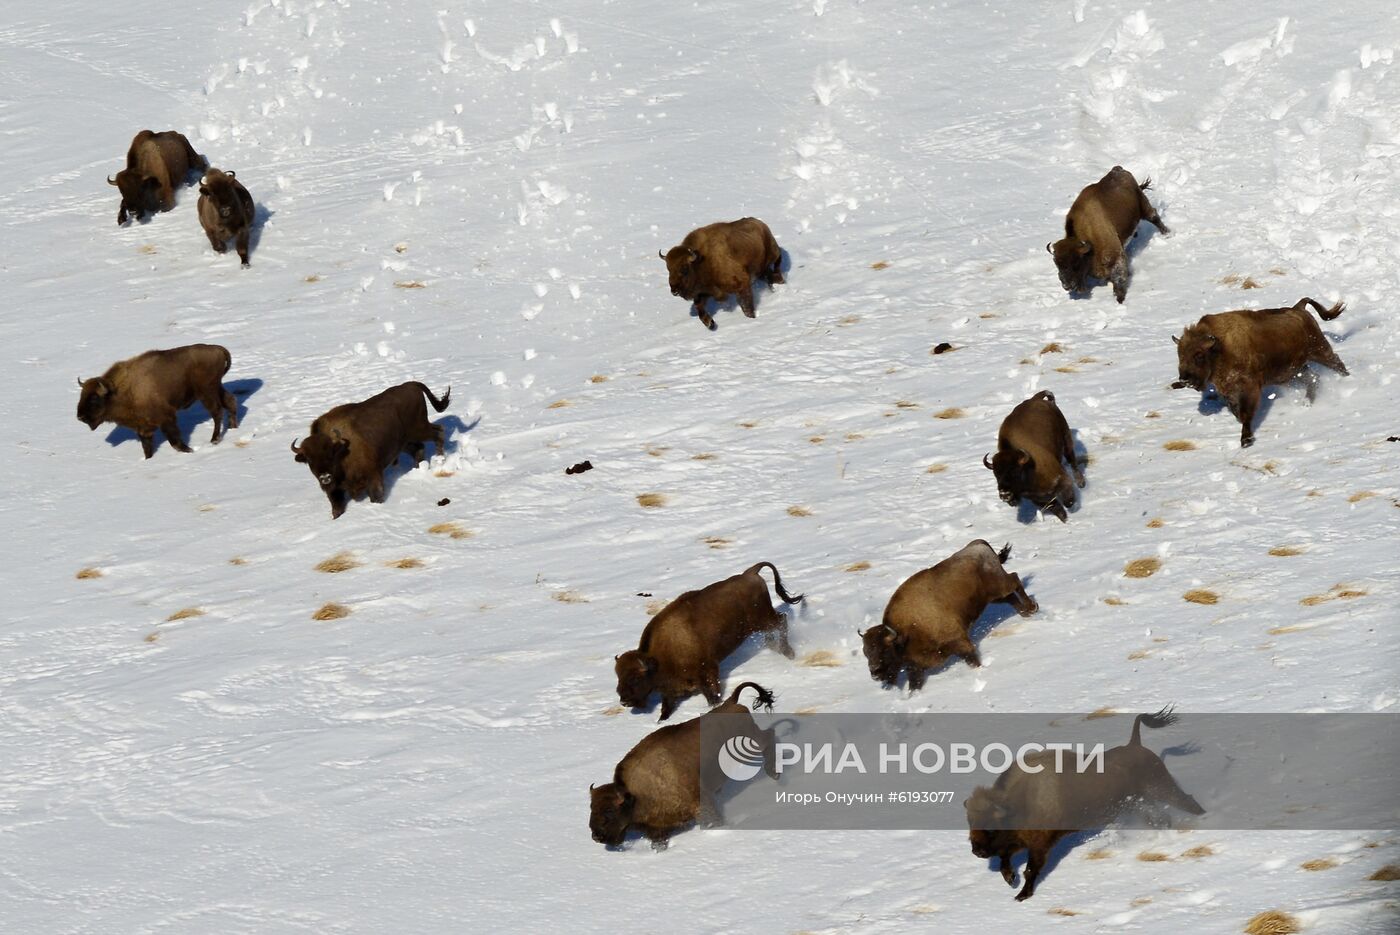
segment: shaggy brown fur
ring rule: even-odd
[[[1301,377],[1306,380],[1308,401],[1315,399],[1317,377],[1306,366],[1312,360],[1346,376],[1349,372],[1306,309],[1311,306],[1325,322],[1337,318],[1346,307],[1340,302],[1328,309],[1306,296],[1290,308],[1242,310],[1206,315],[1176,338],[1180,379],[1172,384],[1173,388],[1189,387],[1203,392],[1211,384],[1242,425],[1241,447],[1250,447],[1254,441],[1253,424],[1263,387]]]
[[[450,402],[450,386],[439,401],[423,383],[411,381],[390,388],[366,400],[335,407],[317,418],[311,425],[311,433],[299,447],[295,440],[291,447],[297,462],[307,464],[331,503],[333,520],[343,514],[349,499],[368,494],[373,503],[385,501],[384,471],[406,452],[418,463],[425,458],[425,442],[433,441],[439,454],[444,451],[445,429],[429,422],[424,397],[431,402],[435,411],[443,412]]]
[[[1008,885],[1015,886],[1012,857],[1023,848],[1029,851],[1022,888],[1015,900],[1024,901],[1034,894],[1036,882],[1056,841],[1072,833],[1104,827],[1135,803],[1162,803],[1199,816],[1206,811],[1177,785],[1159,756],[1141,744],[1140,727],[1161,728],[1176,722],[1169,706],[1154,715],[1137,715],[1129,743],[1105,751],[1102,772],[1077,772],[1068,758],[1065,772],[1055,772],[1056,753],[1051,750],[1025,757],[1028,764],[1042,769],[1032,774],[1015,765],[1000,776],[991,788],[978,787],[964,804],[969,822],[969,838],[973,854],[981,859],[1000,858],[1000,873]]]
[[[222,254],[227,251],[227,241],[233,239],[243,267],[249,266],[249,239],[255,213],[254,203],[250,194],[231,170],[225,172],[211,167],[200,180],[198,207],[199,220],[215,252]]]
[[[942,665],[950,656],[959,655],[972,667],[980,667],[980,658],[969,637],[970,628],[990,602],[1011,602],[1021,616],[1031,616],[1039,607],[1027,594],[1018,576],[1002,568],[1010,553],[1009,543],[998,554],[986,541],[978,539],[931,568],[916,573],[898,587],[886,607],[882,623],[860,634],[871,677],[890,688],[906,670],[910,691],[921,689],[929,670]]]
[[[754,739],[764,752],[764,767],[770,777],[778,777],[772,755],[774,730],[761,731],[738,697],[748,687],[759,692],[753,707],[772,707],[774,695],[754,682],[744,682],[734,689],[727,700],[704,715],[679,724],[659,728],[642,740],[616,765],[613,783],[590,788],[590,829],[594,840],[609,847],[620,847],[631,827],[640,830],[658,851],[665,848],[672,833],[693,822],[714,823],[720,819],[713,798],[727,780],[714,757],[702,758],[702,723],[723,731],[726,736],[745,736]]]
[[[1085,479],[1076,459],[1073,438],[1067,423],[1050,391],[1040,391],[1014,408],[999,427],[997,453],[989,459],[984,455],[983,464],[994,473],[1001,499],[1015,507],[1024,496],[1040,509],[1051,513],[1063,521],[1067,521],[1067,511],[1076,504],[1075,485],[1084,488]],[[1073,483],[1063,464],[1068,464],[1073,474]]]
[[[159,133],[144,129],[134,137],[128,152],[126,168],[118,172],[115,177],[108,176],[108,184],[118,187],[122,198],[117,218],[118,225],[126,223],[129,214],[139,221],[147,214],[171,210],[175,204],[174,188],[186,184],[189,171],[207,167],[207,160],[196,152],[183,134],[173,130]]]
[[[755,318],[753,279],[761,277],[771,286],[786,282],[780,270],[781,251],[768,226],[759,219],[747,217],[733,222],[717,222],[694,230],[678,245],[660,256],[666,262],[672,294],[694,302],[695,311],[704,326],[713,331],[716,326],[705,305],[710,297],[722,301],[732,294],[736,295],[746,317]]]
[[[788,658],[795,656],[788,638],[788,617],[774,609],[761,568],[773,570],[775,588],[785,603],[794,604],[803,601],[803,595],[788,595],[774,564],[762,561],[739,574],[695,591],[683,593],[652,618],[643,632],[638,648],[615,656],[618,695],[623,704],[637,709],[645,706],[654,692],[661,694],[661,721],[668,719],[684,698],[702,692],[710,704],[717,704],[721,698],[720,664],[753,633],[765,632],[768,644]]]
[[[1111,283],[1118,303],[1124,302],[1130,276],[1124,246],[1135,234],[1141,220],[1148,220],[1164,234],[1171,233],[1143,193],[1152,185],[1148,178],[1140,186],[1131,173],[1119,166],[1115,167],[1099,181],[1083,189],[1072,205],[1065,222],[1065,238],[1046,247],[1054,258],[1062,286],[1067,292],[1074,293],[1088,290],[1090,277]]]
[[[152,350],[112,365],[102,376],[78,381],[82,388],[76,416],[92,430],[109,421],[133,430],[140,439],[145,459],[152,457],[155,449],[154,434],[159,429],[173,448],[184,453],[190,451],[177,422],[177,412],[199,401],[213,417],[214,427],[211,442],[216,444],[223,438],[225,414],[230,427],[238,428],[237,402],[220,382],[231,366],[231,355],[223,346],[208,344],[196,344],[167,350]]]

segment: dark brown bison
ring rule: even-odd
[[[959,655],[973,668],[981,665],[979,654],[969,638],[970,628],[991,602],[1010,602],[1022,617],[1037,613],[1038,604],[1026,594],[1019,576],[1003,569],[1012,549],[1008,543],[998,554],[985,540],[977,540],[932,567],[916,573],[897,588],[885,609],[882,623],[860,634],[871,677],[888,687],[894,686],[902,672],[907,672],[910,691],[922,689],[928,670],[939,667],[952,656]]]
[[[720,664],[753,633],[766,632],[769,645],[790,659],[794,654],[788,639],[788,617],[774,609],[761,568],[772,569],[775,589],[785,603],[800,603],[804,596],[787,594],[774,564],[762,561],[739,574],[697,590],[683,593],[656,615],[644,630],[638,648],[615,656],[618,695],[623,704],[635,708],[645,707],[654,692],[661,695],[660,721],[668,719],[684,698],[702,692],[710,704],[717,704],[721,698]]]
[[[1120,166],[1116,166],[1099,181],[1083,189],[1072,205],[1065,221],[1065,237],[1045,248],[1053,255],[1063,289],[1071,293],[1087,291],[1090,278],[1111,283],[1118,303],[1124,302],[1129,278],[1129,269],[1124,246],[1136,234],[1140,221],[1147,220],[1165,235],[1170,232],[1144,194],[1152,186],[1149,178],[1139,185],[1131,173]]]
[[[152,350],[112,365],[102,376],[78,381],[81,391],[76,416],[93,431],[107,421],[133,430],[140,439],[145,459],[152,457],[155,449],[154,433],[159,429],[173,448],[183,452],[190,452],[177,422],[178,411],[199,401],[213,417],[214,427],[211,442],[216,444],[223,438],[225,414],[230,427],[238,428],[237,402],[220,381],[231,367],[231,356],[225,347],[209,344],[197,344],[164,350]]]
[[[733,222],[717,222],[697,229],[688,234],[681,243],[660,256],[667,264],[671,294],[691,301],[702,324],[712,331],[717,326],[705,306],[710,297],[722,302],[730,295],[736,295],[746,317],[755,318],[753,279],[761,277],[771,286],[786,282],[780,270],[781,251],[768,226],[757,218],[747,217]]]
[[[304,442],[290,445],[296,461],[307,465],[330,501],[333,520],[343,513],[349,500],[367,494],[375,504],[385,499],[384,471],[398,460],[400,453],[409,453],[416,463],[424,460],[426,442],[433,441],[439,454],[445,449],[445,429],[428,421],[425,397],[440,414],[450,402],[450,387],[439,400],[424,383],[411,381],[390,388],[366,400],[335,407],[317,418]]]
[[[1198,816],[1206,811],[1177,785],[1159,756],[1141,744],[1140,727],[1163,728],[1177,721],[1169,706],[1154,715],[1137,715],[1129,743],[1104,751],[1103,771],[1078,772],[1067,757],[1064,771],[1056,771],[1056,752],[1050,750],[1025,756],[1027,766],[1040,767],[1038,772],[1025,772],[1018,763],[999,776],[992,788],[978,787],[964,804],[970,828],[969,837],[973,854],[981,859],[1000,858],[1000,874],[1009,885],[1016,886],[1012,860],[1019,850],[1029,850],[1022,889],[1015,898],[1021,902],[1031,897],[1050,850],[1063,837],[1080,831],[1100,829],[1134,806],[1161,803]]]
[[[701,716],[682,723],[659,728],[642,740],[616,765],[613,783],[590,788],[590,830],[594,840],[610,847],[620,847],[631,828],[639,829],[657,851],[665,848],[672,833],[693,822],[714,823],[720,819],[713,798],[727,781],[715,757],[702,758],[702,726],[712,728],[720,736],[749,738],[748,748],[761,753],[768,776],[777,778],[773,757],[773,729],[760,730],[749,711],[738,700],[747,687],[759,693],[752,707],[773,707],[773,694],[754,682],[745,682],[736,687],[726,701]]]
[[[199,220],[215,252],[222,254],[227,251],[227,241],[233,239],[243,267],[248,267],[249,238],[255,211],[253,199],[232,170],[224,171],[210,167],[200,180],[198,207]]]
[[[1306,380],[1308,401],[1315,399],[1317,377],[1306,366],[1312,360],[1346,376],[1349,372],[1306,309],[1311,306],[1324,321],[1335,320],[1346,308],[1340,301],[1328,309],[1306,296],[1290,308],[1238,310],[1204,316],[1173,340],[1177,345],[1179,378],[1171,387],[1205,391],[1211,384],[1241,424],[1241,447],[1250,447],[1254,441],[1253,425],[1263,386],[1281,384],[1300,376]]]
[[[144,129],[134,137],[128,152],[126,168],[108,178],[108,184],[118,187],[122,199],[117,217],[118,225],[126,223],[129,214],[139,221],[146,215],[171,210],[175,205],[174,188],[186,184],[189,172],[207,167],[207,160],[196,152],[183,134],[173,130],[156,133]]]
[[[1001,498],[1015,507],[1023,497],[1038,507],[1066,522],[1068,509],[1076,504],[1075,486],[1084,487],[1085,480],[1076,458],[1072,434],[1050,391],[1040,391],[1014,408],[999,427],[997,454],[983,459],[984,466],[993,471]]]

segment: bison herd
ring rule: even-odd
[[[756,634],[789,659],[788,617],[774,606],[761,570],[771,570],[774,590],[787,606],[804,599],[785,590],[775,565],[762,561],[742,573],[677,597],[650,621],[636,645],[613,660],[620,702],[642,710],[658,695],[662,722],[688,697],[701,693],[713,709],[699,718],[654,730],[618,763],[611,783],[591,788],[590,829],[595,840],[616,847],[635,829],[659,846],[689,823],[719,820],[715,800],[725,780],[712,763],[700,763],[700,723],[709,717],[743,715],[740,733],[771,753],[773,733],[759,730],[739,699],[745,688],[757,691],[754,706],[773,706],[772,692],[746,681],[724,698],[720,672],[725,659]],[[1135,765],[1098,784],[1078,785],[1061,775],[1010,771],[966,802],[973,854],[1001,859],[1001,874],[1014,885],[1011,858],[1021,848],[1031,853],[1019,899],[1030,897],[1049,848],[1069,830],[1101,826],[1130,798],[1160,801],[1199,815],[1201,806],[1176,785],[1157,756],[1141,745],[1139,729],[1165,727],[1175,719],[1166,711],[1137,717],[1129,745],[1110,750],[1110,758]],[[953,657],[981,665],[970,631],[990,602],[1007,602],[1024,617],[1039,610],[1017,575],[1004,568],[1011,552],[978,540],[904,581],[890,597],[881,622],[859,634],[872,679],[891,688],[904,676],[911,692]],[[1254,443],[1253,424],[1263,387],[1303,376],[1311,401],[1317,385],[1309,361],[1348,374],[1307,309],[1330,321],[1344,310],[1305,298],[1290,308],[1233,311],[1205,316],[1176,339],[1179,375],[1172,388],[1214,389],[1242,423],[1241,446]],[[385,499],[384,473],[403,454],[422,462],[427,441],[444,452],[445,429],[428,421],[427,404],[441,414],[449,404],[450,388],[439,399],[423,382],[406,382],[363,401],[336,406],[313,420],[307,437],[290,443],[296,461],[307,465],[338,518],[351,498]],[[221,382],[233,362],[224,346],[197,344],[135,355],[80,383],[77,417],[93,430],[107,421],[133,430],[149,459],[159,430],[176,450],[189,451],[177,421],[178,411],[199,401],[214,419],[213,443],[239,424],[237,402]],[[121,192],[118,224],[175,207],[175,189],[200,171],[198,217],[214,251],[224,253],[230,240],[246,268],[255,209],[252,198],[232,170],[213,169],[179,132],[141,132],[131,142],[126,168],[107,180]],[[1117,302],[1125,302],[1129,278],[1126,247],[1143,220],[1170,233],[1145,194],[1151,185],[1119,166],[1079,193],[1066,218],[1064,239],[1046,245],[1065,291],[1083,294],[1097,282],[1111,283]],[[1065,522],[1085,482],[1070,427],[1051,393],[1042,390],[1013,408],[998,430],[995,453],[983,458],[1001,498],[1013,506],[1024,500]],[[753,283],[783,284],[783,253],[765,222],[750,217],[699,227],[663,254],[672,294],[688,301],[706,329],[716,329],[707,303],[735,296],[745,316],[755,317]],[[987,831],[1011,802],[1026,798],[1063,810],[1045,818],[1047,831]]]

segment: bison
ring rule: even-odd
[[[693,822],[712,823],[720,819],[713,799],[727,780],[715,756],[702,759],[702,730],[705,726],[723,732],[721,736],[749,738],[745,746],[762,755],[764,767],[770,777],[777,778],[773,755],[774,729],[761,730],[739,700],[742,691],[751,687],[759,694],[752,707],[773,707],[773,694],[754,682],[745,682],[736,687],[725,702],[697,718],[655,730],[634,747],[615,767],[613,783],[590,787],[590,830],[594,840],[611,848],[621,846],[629,830],[637,827],[657,851],[665,848],[672,833]]]
[[[1125,302],[1129,272],[1124,246],[1136,233],[1140,221],[1146,220],[1164,234],[1171,233],[1146,197],[1145,192],[1152,184],[1148,178],[1140,186],[1132,174],[1120,166],[1116,166],[1099,181],[1083,189],[1072,205],[1066,218],[1064,238],[1046,246],[1058,269],[1062,287],[1071,294],[1087,291],[1090,277],[1111,283],[1118,303]]]
[[[152,458],[155,448],[154,434],[159,429],[177,451],[190,452],[176,418],[179,411],[199,401],[215,421],[211,442],[216,444],[224,437],[226,414],[229,427],[238,428],[237,403],[220,381],[232,365],[228,349],[214,344],[197,344],[164,350],[152,350],[112,365],[101,377],[77,380],[81,390],[76,417],[93,431],[107,421],[135,431],[140,439],[145,459]]]
[[[897,588],[884,611],[882,623],[860,634],[871,677],[887,688],[895,685],[901,673],[907,671],[910,691],[922,689],[928,671],[943,664],[950,656],[959,655],[973,668],[982,664],[970,637],[970,628],[990,602],[1010,602],[1022,617],[1036,613],[1039,605],[1026,593],[1019,577],[1002,568],[1012,549],[1008,543],[998,554],[986,541],[978,539],[932,567],[916,573]]]
[[[250,232],[255,212],[253,200],[246,188],[236,178],[234,170],[222,171],[216,168],[209,168],[200,180],[198,207],[199,220],[215,252],[222,254],[227,251],[227,241],[233,239],[243,267],[249,266],[248,252]]]
[[[766,632],[769,645],[790,659],[794,654],[789,642],[787,617],[774,608],[761,569],[772,569],[775,589],[786,604],[801,603],[803,596],[786,593],[775,565],[762,561],[739,574],[700,589],[683,593],[656,615],[644,629],[638,648],[615,656],[618,695],[623,704],[637,709],[645,706],[654,692],[661,695],[660,721],[666,721],[685,698],[701,692],[712,706],[721,698],[720,664],[753,633]]]
[[[1076,504],[1075,486],[1084,487],[1085,479],[1077,461],[1070,429],[1051,392],[1040,391],[1014,408],[999,427],[997,454],[983,459],[984,466],[993,471],[1001,498],[1015,507],[1023,497],[1039,508],[1066,522],[1068,509]],[[1073,474],[1073,484],[1064,466],[1066,462]]]
[[[1075,832],[1102,828],[1131,807],[1160,802],[1197,816],[1205,813],[1197,801],[1179,787],[1158,755],[1141,744],[1140,727],[1163,728],[1177,721],[1169,706],[1152,715],[1142,714],[1135,718],[1129,743],[1104,752],[1102,772],[1056,771],[1056,750],[1029,754],[1024,759],[1034,771],[1023,770],[1019,762],[998,777],[992,788],[978,787],[964,804],[969,824],[969,838],[973,854],[981,859],[1000,858],[1000,873],[1008,885],[1015,886],[1012,858],[1022,849],[1029,851],[1022,888],[1015,898],[1021,902],[1031,897],[1050,851],[1060,839]]]
[[[426,441],[433,441],[439,454],[444,451],[445,429],[428,421],[424,396],[438,413],[443,412],[450,402],[450,386],[440,400],[421,382],[411,381],[390,388],[366,400],[335,407],[314,420],[304,442],[293,441],[291,448],[297,462],[306,463],[330,501],[333,520],[343,514],[349,499],[368,494],[373,503],[385,501],[384,471],[397,460],[401,452],[410,454],[416,464],[424,459]]]
[[[120,225],[126,223],[130,213],[139,221],[149,214],[171,210],[175,204],[174,190],[176,186],[186,184],[189,172],[207,167],[207,160],[196,152],[183,134],[173,130],[157,133],[144,129],[134,137],[128,152],[126,168],[107,178],[109,184],[118,188],[122,198],[116,222]]]
[[[754,279],[761,277],[770,287],[786,282],[780,270],[782,253],[768,226],[758,218],[748,217],[736,221],[713,223],[692,231],[679,244],[660,256],[667,265],[672,295],[692,301],[700,322],[712,331],[717,326],[705,306],[710,297],[722,302],[731,294],[736,294],[744,314],[750,318],[756,318],[752,285]]]
[[[1173,389],[1188,387],[1202,392],[1211,384],[1241,424],[1241,447],[1250,447],[1254,442],[1253,423],[1264,385],[1282,384],[1296,377],[1305,377],[1309,403],[1315,399],[1317,378],[1306,366],[1312,360],[1346,376],[1349,372],[1306,309],[1312,307],[1323,321],[1333,320],[1346,309],[1340,301],[1328,309],[1306,296],[1289,308],[1239,310],[1203,316],[1196,324],[1187,328],[1180,337],[1173,336],[1178,352],[1179,380],[1171,384]]]

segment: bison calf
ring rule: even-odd
[[[775,609],[760,570],[765,567],[773,571],[775,591],[789,604],[801,603],[803,595],[789,595],[784,589],[776,566],[762,561],[741,573],[696,591],[684,592],[655,616],[644,630],[638,648],[615,656],[618,695],[623,704],[637,709],[645,706],[654,692],[661,695],[660,721],[668,719],[682,701],[693,694],[703,693],[710,704],[717,704],[721,698],[720,664],[753,633],[766,632],[769,644],[790,659],[794,654],[789,642],[787,617]]]
[[[1001,498],[1015,507],[1023,497],[1039,508],[1066,522],[1068,509],[1076,504],[1075,486],[1084,487],[1085,479],[1077,461],[1070,429],[1051,392],[1040,391],[1014,408],[999,427],[997,454],[983,459],[984,466],[993,471]],[[1065,466],[1066,462],[1073,474],[1073,482]]]
[[[1090,277],[1112,284],[1117,302],[1124,303],[1129,277],[1129,270],[1124,246],[1136,233],[1140,221],[1147,220],[1165,235],[1170,232],[1144,194],[1151,184],[1148,178],[1140,186],[1131,173],[1120,166],[1116,166],[1099,181],[1083,189],[1072,205],[1065,221],[1065,238],[1045,247],[1053,255],[1063,289],[1071,293],[1087,291]]]
[[[1177,346],[1180,379],[1172,384],[1173,388],[1189,387],[1201,391],[1212,385],[1241,424],[1241,447],[1250,447],[1254,441],[1253,424],[1263,387],[1305,377],[1309,402],[1315,398],[1317,378],[1306,366],[1312,360],[1346,376],[1349,372],[1306,309],[1311,306],[1325,322],[1337,318],[1346,308],[1340,301],[1328,309],[1306,296],[1290,308],[1240,310],[1204,316],[1173,340]]]
[[[384,471],[398,460],[400,453],[408,453],[417,464],[425,458],[425,442],[433,441],[439,454],[445,449],[445,429],[428,421],[424,396],[438,413],[443,412],[450,402],[450,387],[439,400],[424,383],[413,381],[394,386],[364,401],[337,406],[315,419],[304,442],[290,445],[296,461],[307,464],[331,503],[333,520],[343,514],[349,499],[368,494],[372,502],[379,503],[385,499]]]
[[[249,239],[255,211],[253,199],[232,170],[224,171],[211,167],[200,180],[198,207],[199,220],[215,252],[222,254],[227,251],[227,242],[233,239],[243,267],[249,266]]]
[[[747,217],[736,221],[713,223],[692,231],[679,244],[660,256],[667,264],[671,294],[691,301],[702,324],[712,331],[717,326],[705,306],[710,297],[722,301],[732,294],[737,296],[744,315],[756,318],[752,285],[754,278],[763,278],[769,287],[786,282],[780,270],[781,251],[768,226],[759,219]]]
[[[744,682],[734,689],[726,701],[705,714],[680,724],[659,728],[642,740],[616,765],[613,783],[590,788],[590,830],[594,840],[610,847],[621,846],[630,828],[638,828],[658,851],[665,848],[671,833],[693,822],[711,823],[720,819],[714,798],[727,780],[715,756],[702,759],[702,729],[713,729],[716,736],[750,739],[744,746],[761,755],[769,777],[778,778],[772,757],[774,730],[760,730],[749,711],[738,701],[745,688],[754,688],[759,695],[752,707],[772,707],[774,695],[754,682]]]
[[[1149,803],[1168,805],[1198,816],[1205,810],[1177,785],[1159,756],[1141,744],[1140,727],[1161,728],[1176,722],[1169,706],[1154,715],[1137,715],[1129,743],[1105,751],[1102,772],[1056,771],[1057,750],[1026,755],[1026,765],[1037,769],[1029,773],[1018,763],[1000,775],[992,787],[978,787],[965,803],[971,848],[978,859],[1000,858],[1000,874],[1010,886],[1016,885],[1011,859],[1021,850],[1028,850],[1023,887],[1015,898],[1021,902],[1031,897],[1051,849],[1062,838],[1076,832],[1104,827],[1127,809]]]
[[[131,214],[139,222],[146,215],[170,210],[175,206],[174,188],[186,183],[188,173],[193,169],[203,169],[208,161],[196,152],[184,135],[176,131],[153,132],[145,129],[134,137],[128,152],[126,168],[108,178],[108,184],[118,187],[122,198],[116,222],[123,225]]]
[[[1037,613],[1038,605],[1026,593],[1018,576],[1002,568],[1011,551],[1009,543],[998,553],[984,540],[975,540],[945,560],[912,576],[898,587],[886,607],[882,622],[860,634],[871,677],[890,688],[906,670],[910,691],[922,689],[928,670],[939,667],[951,656],[960,655],[970,666],[980,667],[980,658],[969,637],[970,628],[990,602],[1011,602],[1022,617]]]
[[[152,350],[112,365],[102,376],[78,381],[81,391],[76,416],[93,430],[108,421],[133,430],[140,439],[145,459],[152,457],[155,449],[154,434],[159,429],[177,451],[190,452],[177,422],[177,412],[199,400],[213,418],[214,426],[211,442],[216,444],[223,438],[225,414],[230,427],[238,428],[237,403],[220,381],[231,367],[231,356],[225,347],[209,344],[197,344],[165,350]]]

